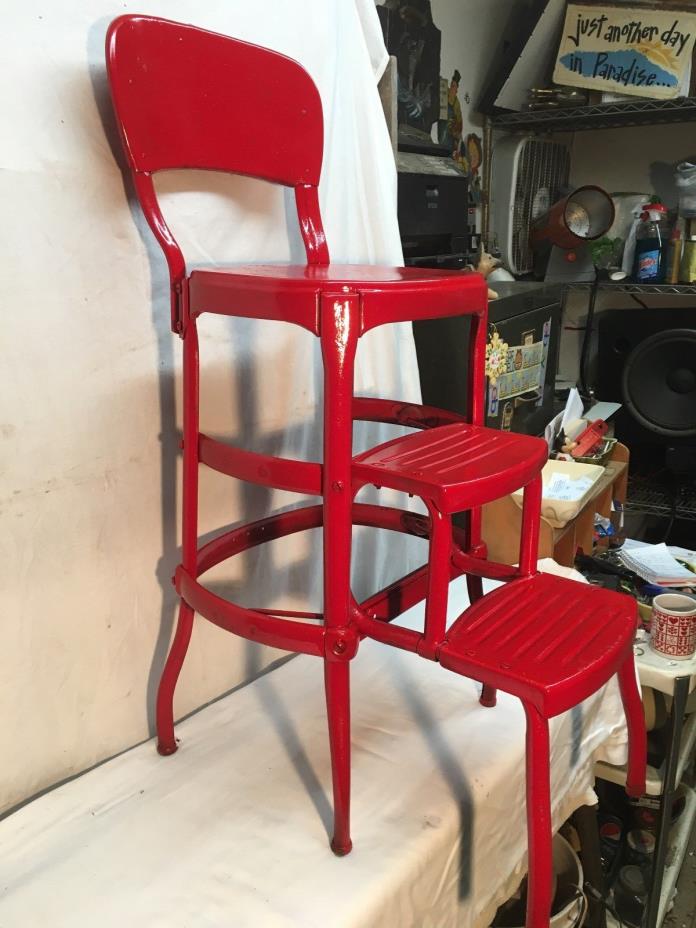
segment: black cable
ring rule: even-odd
[[[590,347],[595,313],[598,294],[598,281],[594,281],[590,293],[590,298],[586,322],[581,351],[580,364],[580,381],[581,395],[586,398],[591,398],[593,389],[589,386],[588,371],[589,351]],[[634,294],[630,294],[633,300],[644,309],[649,309],[646,303]]]
[[[678,501],[678,491],[674,486],[672,489],[672,494],[670,516],[668,524],[663,541],[664,544],[668,543],[670,533],[671,533],[676,517]]]
[[[586,893],[605,908],[614,918],[617,922],[620,928],[625,928],[625,924],[617,912],[614,906],[610,904],[607,898],[588,881],[586,881],[583,887]]]
[[[635,302],[644,309],[648,309],[648,307],[646,303],[642,300],[637,297],[638,296],[633,293],[629,294]]]
[[[580,382],[581,394],[585,397],[591,397],[587,372],[590,343],[598,293],[598,282],[595,281],[591,289],[587,316],[585,330],[581,349],[579,378]]]

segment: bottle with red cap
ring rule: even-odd
[[[639,283],[646,284],[650,283],[655,284],[663,283],[665,279],[667,252],[669,237],[667,223],[667,209],[662,203],[649,203],[644,206],[636,233],[636,245],[634,267],[634,278]]]

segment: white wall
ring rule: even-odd
[[[474,109],[500,41],[501,30],[517,0],[486,0],[485,4],[477,0],[432,0],[433,20],[442,33],[441,60],[441,76],[449,81],[455,68],[459,70],[462,76],[459,89],[459,98],[462,108],[464,128],[463,135],[475,131],[481,136],[482,116]],[[471,102],[465,102],[467,93]]]
[[[0,198],[5,205],[2,227],[3,299],[0,434],[2,640],[0,651],[0,813],[38,791],[151,735],[155,689],[174,625],[175,597],[170,578],[177,561],[179,341],[169,333],[165,268],[136,208],[131,213],[123,181],[100,121],[112,122],[102,63],[105,22],[86,7],[52,16],[47,5],[26,3],[13,16],[12,40],[5,52],[6,75],[0,94],[6,127],[0,159]],[[278,653],[248,645],[201,621],[197,625],[175,702],[180,716],[259,671]],[[237,386],[228,362],[233,333],[228,325],[212,324],[203,349],[209,360],[205,387],[216,394],[206,426],[222,430],[224,421],[236,421]],[[204,486],[202,514],[203,532],[232,520],[243,507],[230,485],[211,473]]]
[[[572,179],[574,184],[596,183],[611,192],[657,192],[670,207],[677,206],[673,182],[674,166],[681,161],[696,158],[696,131],[692,123],[669,125],[636,127],[575,133],[572,146]]]

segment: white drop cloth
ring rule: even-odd
[[[334,261],[400,263],[394,163],[375,82],[386,57],[372,0],[24,0],[3,5],[0,176],[3,324],[0,336],[0,510],[0,581],[8,620],[0,656],[0,704],[22,707],[0,726],[0,810],[143,739],[152,725],[154,696],[177,608],[170,578],[180,557],[177,540],[180,343],[170,332],[166,263],[116,162],[122,158],[105,76],[104,39],[109,21],[124,13],[154,14],[216,30],[280,50],[303,63],[319,86],[325,114],[326,140],[320,199]],[[290,325],[206,316],[202,321],[202,429],[253,450],[316,459],[321,448],[320,363],[316,339]],[[260,181],[197,173],[160,175],[165,211],[193,266],[239,261],[304,260],[291,194]],[[321,608],[319,532],[240,557],[225,568],[228,591],[249,605]],[[196,631],[177,692],[177,712],[189,711],[250,677],[279,654],[240,641],[210,626]],[[414,348],[407,325],[376,330],[362,340],[358,356],[357,391],[417,401],[419,394]],[[201,474],[201,536],[295,502],[298,497],[242,484],[203,468]],[[404,538],[379,539],[371,531],[356,550],[356,590],[366,594],[410,566]],[[273,100],[249,129],[273,145]],[[357,428],[356,448],[393,436],[390,427]]]
[[[179,724],[180,751],[169,759],[157,756],[153,742],[146,743],[46,795],[0,823],[0,927],[7,928],[49,925],[53,928],[363,928],[483,928],[499,903],[511,895],[523,870],[526,851],[523,712],[517,700],[501,694],[497,708],[484,710],[477,702],[480,687],[416,656],[364,641],[353,665],[353,854],[337,860],[328,849],[327,829],[330,818],[330,772],[320,660],[300,656]],[[616,681],[599,694],[552,723],[552,791],[556,826],[580,804],[592,801],[592,759],[625,760],[625,730]],[[454,615],[467,601],[462,580],[452,586],[451,611]],[[423,623],[420,605],[408,613],[408,624]]]
[[[19,339],[55,344],[52,326],[74,329],[72,351],[79,356],[92,347],[82,334],[82,326],[118,328],[126,340],[113,339],[114,366],[129,352],[142,350],[142,321],[153,318],[158,337],[160,377],[179,365],[179,340],[169,336],[166,265],[126,181],[127,200],[115,158],[124,164],[105,77],[104,38],[109,21],[124,13],[149,14],[186,22],[274,49],[301,62],[319,87],[324,112],[325,132],[320,201],[332,262],[403,264],[396,212],[396,169],[376,84],[388,60],[373,0],[207,0],[147,0],[136,4],[98,0],[29,0],[5,12],[5,31],[13,37],[5,55],[6,77],[2,100],[8,131],[0,153],[0,177],[13,221],[4,225],[3,246],[8,274],[3,284],[9,304],[24,308]],[[317,340],[292,325],[205,316],[201,321],[202,429],[265,453],[317,460],[321,453],[321,363]],[[189,268],[233,263],[306,262],[292,191],[260,181],[211,172],[171,171],[155,175],[163,211],[186,256]],[[355,392],[420,402],[419,379],[409,324],[381,327],[360,340]],[[202,533],[238,521],[264,517],[270,510],[297,503],[297,495],[263,490],[242,491],[228,482],[229,509],[210,519],[202,506]],[[277,604],[291,585],[292,557],[281,564],[262,553],[249,557],[243,590],[258,605]],[[414,565],[407,557],[394,571],[388,563],[386,544],[373,532],[356,552],[356,590],[365,595]],[[6,420],[14,421],[35,389],[36,369],[13,345],[20,362],[9,377]],[[357,451],[395,436],[393,427],[370,423],[356,426]],[[250,130],[273,144],[273,100],[269,114],[262,113]],[[304,587],[318,586],[321,559],[315,549]],[[409,548],[407,538],[393,538],[389,546],[390,557]],[[10,487],[20,485],[24,466],[9,475]],[[90,379],[80,370],[84,390],[93,390]],[[65,412],[67,432],[79,424]]]
[[[262,15],[257,4],[248,0],[219,0],[206,6],[153,0],[146,11],[183,20],[282,52],[303,64],[320,90],[324,115],[324,157],[320,185],[320,203],[332,262],[401,265],[403,260],[396,213],[396,172],[386,125],[376,86],[388,59],[374,2],[365,0],[304,0],[300,4],[279,0],[265,0]],[[305,263],[293,191],[248,178],[188,171],[159,173],[155,178],[164,213],[191,266],[215,266],[248,261]],[[224,431],[240,443],[277,455],[317,460],[321,457],[321,426],[322,368],[317,342],[293,327],[241,319],[231,321],[232,365],[255,370],[254,385],[259,395],[240,396],[240,422],[228,424]],[[382,327],[361,341],[356,364],[355,393],[420,402],[420,387],[410,324]],[[404,536],[387,542],[376,533],[359,529],[360,544],[355,547],[352,573],[357,595],[365,595],[414,567],[413,546]],[[274,560],[261,551],[252,559],[254,575],[247,584],[276,600],[285,590]],[[399,433],[392,427],[358,422],[355,431],[356,450],[370,447]],[[246,509],[245,519],[263,517],[269,509],[296,503],[294,493],[255,494],[264,504]],[[253,131],[272,142],[273,120],[262,116]],[[315,547],[313,588],[319,590],[320,551]]]

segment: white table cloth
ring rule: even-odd
[[[353,854],[335,859],[328,847],[331,790],[321,662],[299,656],[178,725],[181,748],[174,757],[160,758],[151,740],[31,803],[0,823],[0,927],[9,928],[49,925],[53,928],[414,928],[465,928],[488,925],[497,905],[511,894],[525,869],[526,845],[523,711],[518,701],[502,694],[496,709],[482,709],[477,700],[480,686],[415,656],[367,641],[353,663]],[[552,791],[556,826],[580,805],[592,801],[592,765],[598,757],[621,763],[625,758],[625,732],[618,688],[613,682],[584,705],[552,722]],[[451,610],[454,615],[467,602],[464,584],[454,583]],[[409,624],[422,622],[422,606],[407,613]]]

